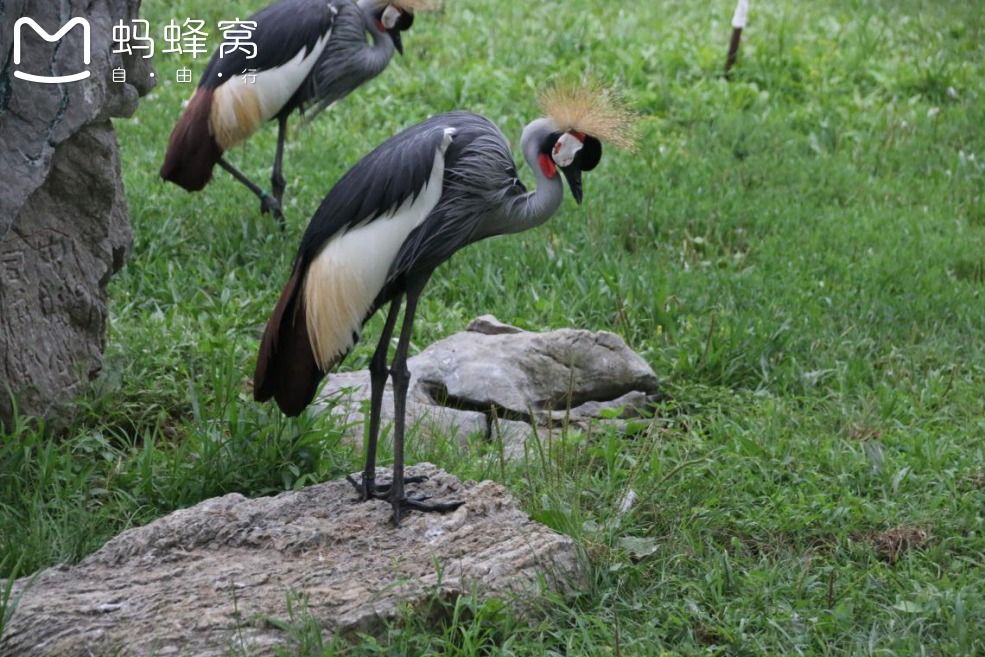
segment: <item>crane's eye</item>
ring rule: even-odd
[[[559,132],[554,132],[547,136],[547,137],[541,146],[540,152],[551,156],[555,147],[560,137],[565,133]]]

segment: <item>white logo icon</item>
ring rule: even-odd
[[[13,62],[16,67],[21,64],[21,29],[26,25],[30,27],[47,42],[55,42],[59,40],[77,25],[81,25],[83,30],[83,63],[88,66],[91,62],[91,28],[89,23],[86,19],[79,17],[72,19],[58,30],[54,35],[50,34],[35,21],[27,17],[22,17],[15,22],[14,29],[14,39]],[[86,70],[75,74],[60,76],[39,76],[15,70],[14,77],[28,81],[49,84],[55,84],[73,82],[82,80],[90,76],[90,71]]]

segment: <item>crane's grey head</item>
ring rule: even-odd
[[[579,205],[583,200],[582,172],[593,170],[599,163],[602,152],[601,143],[598,139],[576,130],[562,131],[552,119],[542,118],[530,123],[525,129],[521,139],[525,156],[528,162],[537,162],[542,173],[548,178],[555,178],[559,168],[568,182],[573,197]]]
[[[385,32],[390,36],[397,51],[403,56],[401,32],[409,30],[413,24],[414,14],[412,10],[384,0],[360,0],[360,6],[369,11],[375,20],[377,29],[381,32]]]

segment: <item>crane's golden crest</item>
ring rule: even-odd
[[[631,151],[635,149],[634,127],[636,115],[631,111],[609,90],[595,83],[581,84],[558,84],[542,92],[539,97],[539,102],[543,112],[555,122],[560,130],[581,132],[620,148]]]
[[[438,11],[442,4],[441,0],[391,0],[390,4],[404,11],[411,12],[423,12]]]

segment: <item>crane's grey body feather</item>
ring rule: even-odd
[[[466,112],[453,112],[430,119],[422,125],[432,122],[456,128],[455,140],[446,153],[443,192],[438,204],[427,219],[407,239],[390,268],[389,283],[415,272],[430,272],[460,249],[477,240],[507,231],[508,209],[512,201],[527,191],[519,179],[511,150],[505,137],[494,124],[482,116]]]
[[[352,0],[331,0],[337,12],[332,36],[295,99],[295,105],[301,107],[309,121],[321,112],[382,72],[393,57],[395,46],[390,36],[380,30],[367,7],[363,7]],[[367,35],[372,40],[372,44],[367,43]]]
[[[519,178],[511,149],[504,135],[491,121],[479,115],[467,112],[451,112],[429,120],[456,128],[455,140],[446,154],[443,191],[441,198],[429,217],[409,236],[390,267],[387,288],[400,285],[403,278],[428,275],[457,251],[472,243],[488,237],[527,230],[546,221],[559,208],[564,191],[557,177],[549,178],[534,166],[537,188],[529,192]],[[522,145],[527,162],[531,164],[537,160],[539,143],[555,128],[550,121],[539,120],[530,124],[523,134]],[[392,296],[386,288],[377,303],[381,305]]]

